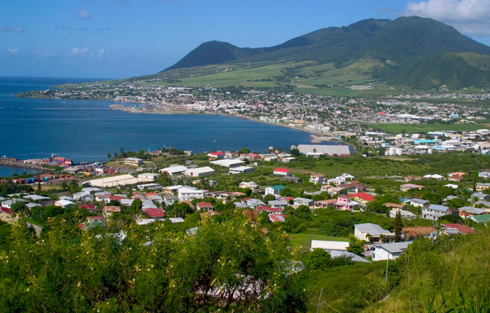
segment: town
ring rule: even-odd
[[[430,156],[441,162],[450,156],[463,160],[471,155],[480,157],[480,163],[462,165],[454,163],[454,172],[426,172],[405,166],[406,160],[385,159],[385,172],[393,164],[412,175],[383,177],[381,169],[373,169],[378,175],[367,174],[365,170],[340,173],[345,164],[352,163],[347,146],[329,145],[299,145],[286,152],[277,152],[271,146],[270,153],[251,153],[245,148],[237,152],[214,152],[197,154],[173,149],[143,154],[143,158],[125,157],[123,152],[103,165],[98,163],[73,165],[71,160],[55,156],[49,159],[27,160],[26,163],[57,165],[59,174],[51,172],[29,177],[13,177],[4,179],[0,215],[3,221],[14,223],[27,219],[29,225],[37,225],[39,232],[48,218],[75,209],[84,211],[85,220],[81,220],[77,227],[85,231],[98,227],[105,227],[120,214],[129,214],[136,225],[144,226],[155,222],[185,223],[188,232],[196,230],[198,220],[210,216],[219,216],[223,211],[239,209],[256,222],[276,224],[292,234],[306,232],[298,224],[297,211],[304,211],[312,219],[320,218],[323,210],[348,212],[364,223],[353,223],[350,229],[334,232],[323,230],[324,235],[339,237],[340,241],[313,240],[305,245],[311,249],[322,248],[338,256],[347,256],[357,260],[381,260],[398,256],[415,237],[473,233],[475,224],[486,224],[490,219],[490,183],[485,182],[490,178],[490,170],[480,168],[488,163],[483,155],[466,151],[464,155],[450,151],[436,152]],[[381,159],[359,157],[360,162],[375,164]],[[404,220],[402,229],[393,229],[396,218]],[[319,173],[316,168],[327,162],[329,169]],[[183,222],[198,213],[192,224]],[[363,248],[362,253],[354,254],[356,245]],[[382,225],[374,224],[370,220],[380,220]],[[354,235],[357,241],[349,241],[349,235]]]

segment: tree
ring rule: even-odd
[[[300,151],[297,149],[291,149],[290,153],[291,153],[292,156],[297,157],[301,155]]]
[[[111,153],[107,153],[107,158],[110,159],[111,159]]]
[[[251,151],[247,148],[245,147],[241,149],[240,149],[239,153],[242,154],[247,154]]]
[[[142,205],[142,201],[139,199],[134,199],[132,203],[129,208],[129,212],[132,214],[136,214],[141,213]]]
[[[395,242],[400,242],[402,238],[403,223],[400,210],[398,210],[396,214],[395,220],[394,223]]]
[[[270,194],[269,194],[267,195],[263,198],[263,200],[266,204],[267,203],[272,200],[275,200],[275,196]]]
[[[331,261],[331,257],[330,253],[322,249],[318,248],[316,249],[315,249],[311,252],[306,254],[305,259],[304,257],[304,262],[307,268],[311,270],[324,269],[328,267],[329,267]]]
[[[348,251],[355,254],[360,255],[364,252],[364,242],[360,240],[358,240],[355,236],[351,235],[350,236],[349,247],[347,248],[347,252]]]

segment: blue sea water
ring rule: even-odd
[[[252,151],[264,151],[270,146],[289,149],[291,145],[310,143],[310,135],[305,132],[231,117],[203,114],[195,115],[133,114],[121,111],[96,111],[76,110],[82,108],[106,108],[114,102],[108,101],[69,100],[56,100],[15,98],[15,93],[33,90],[53,89],[56,84],[94,81],[96,79],[0,77],[0,112],[0,154],[22,159],[47,157],[54,154],[70,158],[76,162],[106,160],[108,153],[120,152],[120,147],[127,151],[155,150],[164,146],[200,152],[214,150],[238,150],[245,146]],[[66,108],[74,108],[74,110],[34,110],[38,108]],[[0,167],[0,177],[4,175]]]

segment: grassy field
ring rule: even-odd
[[[311,245],[311,240],[318,240],[339,241],[346,241],[344,242],[350,241],[346,238],[340,237],[335,237],[324,235],[312,234],[303,233],[299,234],[290,234],[291,242],[292,246],[300,246],[304,248],[305,249],[310,249]]]
[[[382,130],[391,133],[401,133],[404,129],[407,133],[422,132],[451,130],[454,131],[475,131],[479,129],[486,128],[490,127],[490,124],[486,123],[476,123],[474,124],[366,124],[368,126]]]

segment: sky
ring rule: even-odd
[[[225,41],[240,47],[264,47],[276,45],[298,36],[323,28],[334,26],[345,26],[367,18],[392,19],[402,16],[418,16],[432,18],[455,27],[459,31],[479,42],[490,45],[490,0],[433,0],[417,1],[393,0],[173,0],[0,0],[0,76],[60,77],[107,78],[124,78],[156,73],[172,65],[202,43],[211,40]]]

